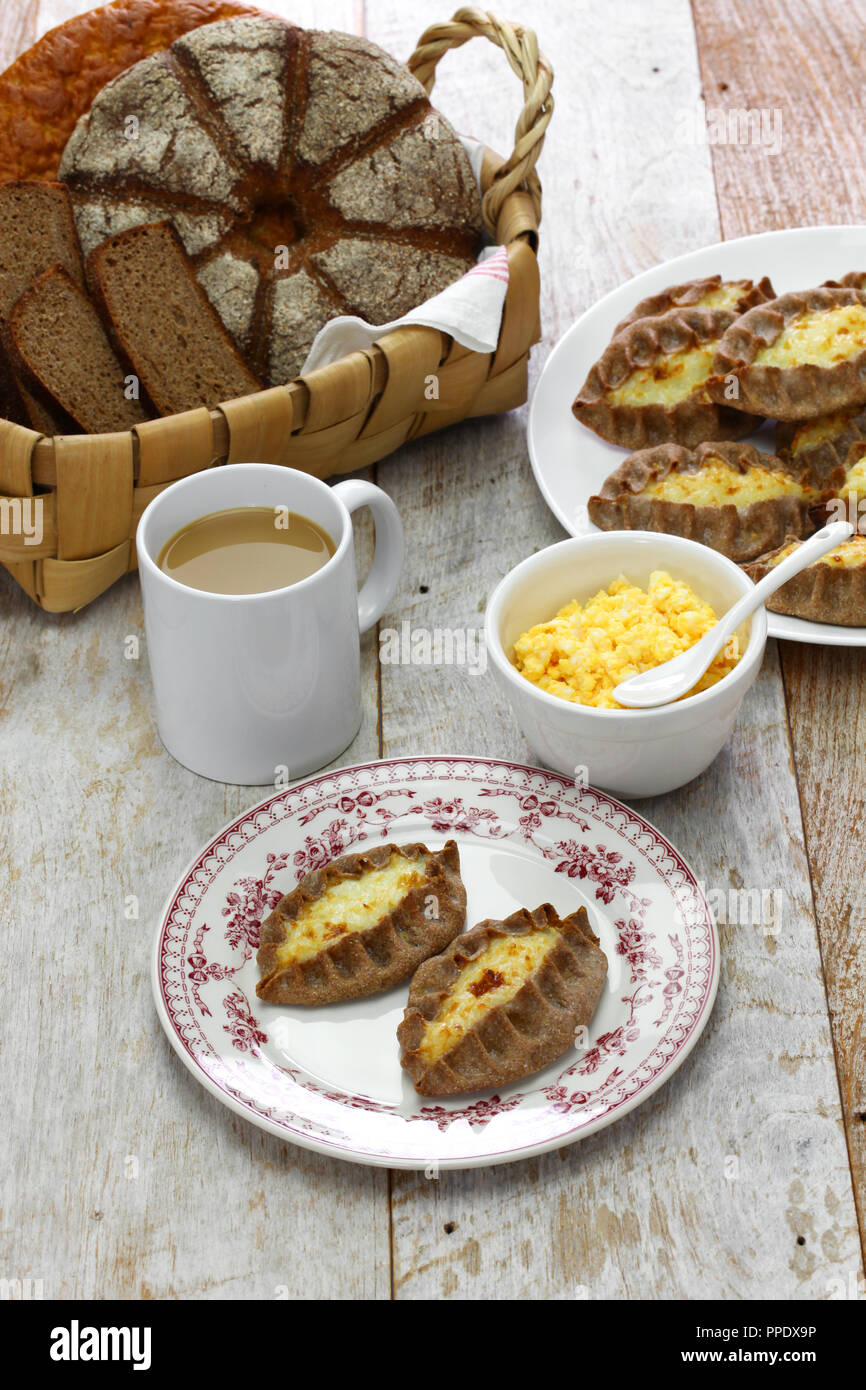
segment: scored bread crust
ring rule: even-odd
[[[739,401],[743,409],[780,420],[799,420],[812,418],[866,401],[866,349],[828,368],[810,362],[783,368],[770,365],[755,365],[754,359],[761,350],[775,342],[790,324],[805,314],[856,305],[866,306],[866,293],[852,288],[817,288],[802,292],[790,293],[751,309],[732,324],[719,343],[713,365],[713,377],[709,384],[709,394],[717,401],[725,400],[731,377],[738,383]]]
[[[700,542],[738,562],[749,560],[782,543],[787,534],[805,537],[816,528],[809,512],[821,499],[788,497],[766,498],[739,508],[732,504],[718,506],[700,505],[642,496],[646,487],[673,472],[683,475],[698,474],[706,462],[717,457],[744,474],[750,467],[776,468],[805,483],[811,482],[805,475],[799,475],[783,460],[764,453],[746,443],[710,443],[691,451],[673,443],[631,454],[605,481],[599,494],[589,497],[588,516],[601,530],[642,530],[682,536]]]
[[[574,1044],[576,1028],[590,1024],[606,981],[608,965],[583,906],[562,920],[549,903],[530,912],[523,908],[501,921],[487,919],[454,940],[446,951],[421,965],[412,979],[407,1007],[396,1033],[401,1046],[401,1064],[410,1075],[419,1094],[427,1096],[453,1095],[506,1084],[543,1069]],[[433,1020],[464,966],[476,959],[496,937],[524,935],[552,926],[560,935],[539,966],[508,1002],[492,1007],[450,1048],[430,1064],[419,1052],[427,1023]]]
[[[442,950],[465,925],[466,894],[460,875],[459,851],[455,840],[448,840],[441,851],[431,852],[421,842],[407,845],[384,844],[363,852],[345,855],[307,874],[277,905],[262,925],[257,961],[263,975],[255,990],[259,998],[274,1004],[330,1004],[381,992],[405,980],[424,960]],[[430,854],[424,879],[410,889],[397,906],[366,931],[350,932],[305,961],[279,964],[278,949],[289,937],[289,925],[304,906],[322,897],[334,885],[386,866],[393,851],[410,860]],[[427,918],[425,910],[429,896],[436,898],[436,919]]]
[[[0,75],[0,181],[19,178],[54,179],[65,143],[76,122],[87,109],[103,86],[127,67],[195,27],[234,16],[262,14],[258,9],[230,0],[117,0],[72,17],[43,35]]]
[[[723,281],[722,275],[716,274],[712,276],[695,279],[672,286],[641,300],[630,313],[621,320],[614,330],[612,337],[616,336],[632,323],[641,318],[660,316],[673,308],[703,307],[703,300],[726,284],[741,286],[741,294],[730,308],[739,315],[758,304],[776,298],[772,284],[766,276],[756,283],[749,279]]]
[[[776,424],[774,444],[776,454],[790,466],[802,467],[807,470],[817,485],[833,486],[838,480],[838,470],[843,469],[854,446],[866,440],[866,405],[849,419],[838,433],[822,440],[817,444],[794,453],[794,443],[797,430],[803,425],[802,421],[781,421]]]
[[[719,341],[738,317],[726,309],[679,308],[660,315],[636,320],[611,341],[599,360],[594,364],[571,409],[578,420],[610,443],[635,450],[673,441],[692,448],[703,441],[738,439],[753,431],[760,422],[729,405],[710,400],[703,386],[672,406],[656,401],[641,405],[615,404],[608,399],[609,393],[624,384],[633,371],[649,365],[654,359]]]
[[[847,567],[830,565],[817,561],[795,575],[765,600],[765,607],[780,614],[833,625],[855,627],[866,626],[866,564]],[[743,567],[747,574],[756,583],[775,568],[772,562],[785,545],[799,542],[800,537],[790,536],[782,544]]]
[[[71,188],[77,227],[86,254],[114,233],[166,217],[174,223],[205,292],[255,374],[274,387],[299,375],[318,330],[337,315],[357,315],[377,325],[393,321],[460,278],[474,265],[482,237],[481,199],[469,158],[450,124],[431,106],[425,89],[407,67],[362,36],[300,29],[284,19],[259,17],[233,19],[201,26],[123,72],[99,92],[66,143],[59,171]],[[139,115],[139,139],[117,138],[129,112]]]

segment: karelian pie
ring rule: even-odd
[[[866,439],[866,406],[860,404],[810,420],[778,422],[775,432],[775,453],[788,464],[807,469],[814,484],[834,487],[844,469],[852,448]]]
[[[760,422],[731,406],[711,400],[706,390],[718,344],[738,316],[731,310],[707,308],[684,308],[634,321],[613,339],[591,370],[571,409],[578,420],[610,443],[635,450],[673,441],[691,448],[704,441],[741,438],[755,429]]]
[[[848,272],[837,280],[828,280],[823,283],[822,288],[852,288],[857,290],[866,291],[866,272]]]
[[[866,402],[866,293],[852,288],[820,288],[788,294],[749,310],[728,328],[717,347],[708,394],[718,402],[728,402],[732,383],[736,384],[741,409],[781,420],[809,419]]]
[[[856,534],[793,577],[766,600],[766,607],[774,612],[818,622],[843,626],[866,626],[866,535]],[[744,567],[751,578],[757,583],[800,544],[798,539],[790,538],[785,544]]]
[[[630,324],[640,318],[658,316],[674,308],[694,307],[727,309],[740,314],[760,303],[776,298],[775,292],[769,279],[765,276],[757,284],[750,279],[723,281],[720,275],[716,274],[669,287],[640,301],[630,313],[617,325],[612,336],[616,336]]]
[[[406,979],[424,960],[442,950],[465,925],[466,900],[456,843],[450,839],[439,852],[418,843],[403,845],[387,844],[341,857],[307,874],[277,905],[262,925],[257,961],[262,973],[256,995],[270,1004],[329,1004],[378,993]]]
[[[786,536],[806,537],[816,528],[809,512],[826,496],[816,491],[806,473],[798,475],[780,460],[747,444],[704,443],[693,451],[671,443],[630,455],[606,480],[600,493],[589,498],[588,516],[601,530],[646,530],[678,535],[698,541],[738,562],[747,561],[782,543]]]
[[[531,913],[523,908],[501,921],[485,920],[454,940],[446,951],[421,965],[411,981],[408,1004],[397,1034],[401,1047],[401,1062],[421,1096],[446,1096],[506,1084],[540,1070],[575,1045],[577,1030],[591,1023],[606,981],[607,961],[582,907],[562,920],[550,904],[544,904]]]
[[[861,519],[866,508],[866,439],[854,443],[848,452],[845,464],[834,472],[832,478],[832,491],[822,497],[821,505],[812,513],[817,523],[839,520],[847,520],[859,528]],[[866,528],[866,518],[862,524]]]

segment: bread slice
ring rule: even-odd
[[[93,250],[87,260],[87,278],[101,303],[115,339],[160,414],[165,415],[210,405],[258,391],[262,386],[240,356],[204,292],[195,279],[192,266],[170,221],[163,221],[137,226],[112,237]]]
[[[18,391],[26,416],[23,423],[27,423],[39,434],[50,437],[77,432],[73,421],[56,407],[52,408],[45,397],[28,389],[18,381]]]
[[[126,397],[123,367],[111,346],[94,305],[64,269],[55,266],[37,278],[20,297],[8,317],[4,331],[5,346],[19,380],[51,408],[58,405],[79,429],[87,433],[122,431],[148,418],[140,399]]]
[[[83,285],[83,268],[69,195],[63,184],[20,180],[0,184],[0,328],[20,295],[36,277],[53,265],[60,265],[77,285]],[[0,417],[31,425],[42,433],[53,433],[64,423],[16,379],[12,364],[5,352],[0,352]]]
[[[19,181],[0,184],[0,317],[5,319],[21,294],[36,277],[54,265],[61,266],[79,286],[83,287],[83,271],[69,194],[62,184]]]
[[[24,425],[32,422],[28,414],[25,401],[18,382],[16,381],[12,367],[5,349],[0,340],[0,419],[11,421]]]

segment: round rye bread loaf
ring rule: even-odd
[[[85,256],[109,237],[134,225],[171,220],[208,297],[254,373],[274,386],[296,377],[319,328],[336,314],[356,314],[376,324],[393,320],[454,281],[474,263],[482,234],[480,195],[467,157],[451,126],[431,106],[420,83],[398,62],[363,38],[301,29],[277,18],[231,18],[201,27],[131,67],[103,88],[66,143],[59,176],[68,185]]]

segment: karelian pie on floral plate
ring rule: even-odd
[[[421,1096],[448,1096],[510,1083],[542,1069],[576,1044],[578,1029],[589,1026],[606,982],[607,963],[583,906],[562,920],[550,904],[544,904],[531,913],[523,908],[501,921],[485,920],[454,940],[444,952],[420,965],[411,983],[408,1004],[396,1034],[401,1045],[401,1062]]]
[[[866,626],[866,535],[855,534],[792,578],[766,600],[766,607],[774,612],[817,622],[850,627]],[[786,543],[743,568],[756,583],[799,545],[798,539],[790,538]]]
[[[256,995],[272,1004],[329,1004],[362,997],[388,989],[409,977],[425,959],[442,951],[465,925],[466,895],[460,874],[459,850],[451,839],[440,851],[430,851],[424,844],[387,844],[341,857],[307,874],[277,905],[262,925],[257,961],[262,975]]]
[[[706,443],[693,451],[672,443],[632,454],[608,477],[599,493],[589,497],[588,516],[601,530],[645,530],[677,535],[698,541],[742,564],[781,544],[787,536],[806,537],[816,528],[809,512],[828,495],[815,489],[807,472],[797,474],[781,460],[745,443]]]
[[[671,309],[688,307],[725,309],[740,314],[760,303],[774,299],[776,295],[769,279],[765,277],[757,284],[749,279],[725,281],[717,274],[669,287],[640,301],[630,313],[617,325],[612,336],[616,336],[631,323],[640,318],[653,317],[666,313]]]
[[[716,402],[729,402],[733,383],[741,409],[781,420],[805,420],[866,402],[866,293],[853,288],[820,288],[785,295],[747,311],[727,329],[717,347],[708,391]]]
[[[575,417],[607,442],[631,449],[640,449],[672,441],[691,447],[707,440],[738,439],[754,430],[761,422],[728,404],[713,402],[707,389],[718,345],[739,315],[723,308],[674,308],[661,315],[635,320],[613,339],[593,367],[572,406]]]

